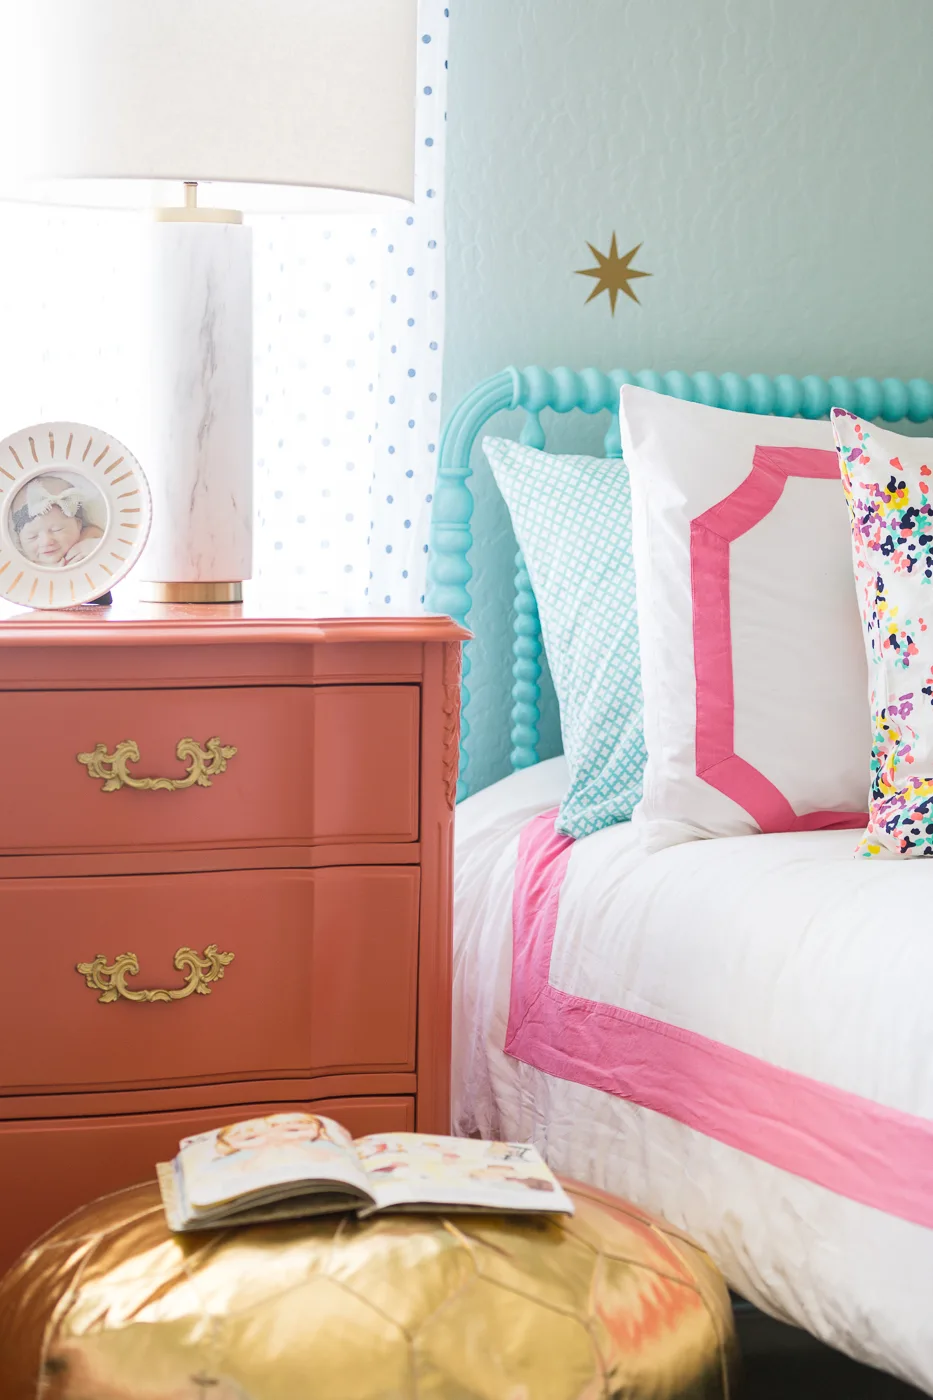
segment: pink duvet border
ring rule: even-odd
[[[782,792],[756,768],[734,752],[735,721],[729,572],[731,543],[767,516],[779,500],[788,477],[839,479],[837,453],[828,449],[756,447],[751,472],[738,488],[691,522],[691,576],[696,694],[696,776],[739,804],[765,832],[792,831],[865,827],[866,813],[817,811],[798,816]]]
[[[779,1067],[701,1035],[625,1009],[571,995],[550,985],[549,974],[561,890],[574,842],[554,832],[554,811],[531,820],[521,835],[513,904],[513,956],[510,1012],[504,1050],[511,1056],[555,1077],[598,1089],[669,1117],[701,1133],[855,1201],[926,1228],[933,1228],[933,1123]]]

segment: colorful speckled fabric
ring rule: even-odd
[[[933,633],[928,632],[933,607],[933,440],[907,437],[882,430],[837,407],[831,416],[852,529],[854,563],[868,655],[873,733],[869,825],[857,849],[861,855],[933,856]]]
[[[544,644],[560,707],[562,737],[572,783],[557,817],[557,831],[579,838],[629,818],[640,797],[645,761],[634,570],[631,551],[631,510],[628,472],[620,460],[549,454],[504,439],[486,438],[482,445],[509,510],[537,601]]]

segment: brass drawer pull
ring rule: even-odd
[[[171,989],[134,990],[126,986],[126,977],[139,975],[139,963],[136,954],[128,952],[117,956],[112,964],[108,964],[104,955],[98,954],[91,963],[76,964],[77,973],[85,977],[88,988],[102,992],[98,999],[102,1003],[114,1002],[121,998],[136,1002],[158,1002],[183,1000],[193,994],[208,995],[211,991],[210,983],[223,978],[225,967],[233,961],[235,954],[227,952],[218,952],[216,944],[206,946],[203,957],[189,947],[178,948],[173,961],[176,970],[183,971],[186,967],[190,970],[185,983],[181,988]]]
[[[224,772],[228,762],[237,752],[236,746],[222,745],[217,737],[208,738],[203,748],[194,738],[188,737],[179,740],[175,753],[180,761],[191,760],[185,778],[136,778],[129,773],[127,764],[138,762],[140,757],[139,747],[133,739],[118,742],[113,753],[108,753],[106,745],[98,743],[92,753],[78,753],[76,761],[86,766],[90,777],[104,780],[101,792],[115,791],[124,786],[139,790],[177,791],[196,785],[210,787],[212,778]]]

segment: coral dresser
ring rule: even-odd
[[[189,1133],[276,1108],[314,1105],[358,1133],[388,1129],[447,1130],[449,1093],[451,839],[458,745],[461,628],[443,618],[276,619],[248,615],[242,606],[151,606],[122,617],[107,607],[0,620],[0,731],[3,755],[0,818],[0,954],[4,968],[0,1041],[0,1273],[39,1232],[87,1199],[146,1177]]]

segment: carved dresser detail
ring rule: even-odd
[[[459,727],[460,627],[443,617],[320,620],[252,616],[241,606],[148,606],[123,615],[111,607],[0,619],[0,718],[4,741],[0,811],[0,940],[6,972],[0,1042],[0,1272],[42,1231],[85,1200],[154,1175],[154,1163],[174,1154],[180,1137],[263,1111],[314,1105],[358,1134],[385,1129],[449,1130],[452,829]]]

